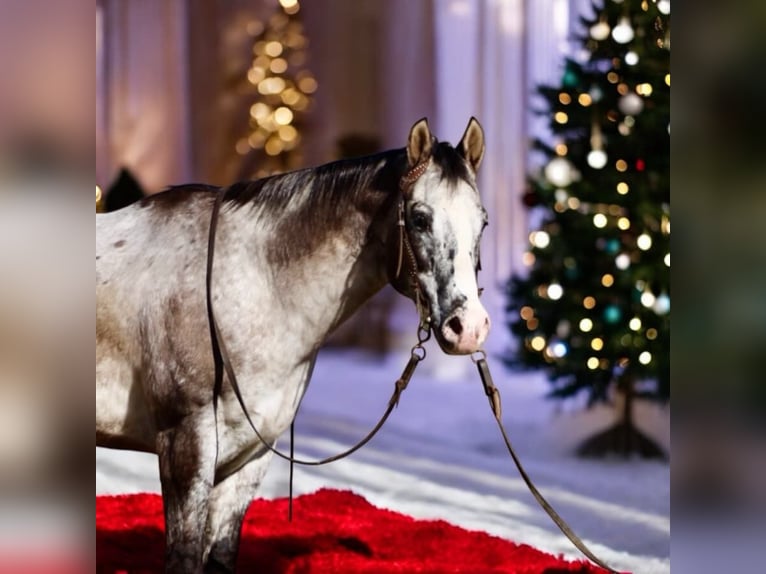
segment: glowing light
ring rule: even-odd
[[[615,72],[612,71],[607,74],[607,79],[610,83],[614,84],[618,83],[619,79],[619,75]]]
[[[644,365],[646,365],[650,363],[652,359],[652,357],[651,353],[647,351],[643,351],[639,356],[639,362]]]
[[[530,346],[536,351],[541,351],[545,348],[546,344],[545,340],[542,336],[538,335],[534,337],[530,342]]]
[[[590,296],[586,296],[583,300],[583,306],[587,309],[592,309],[596,306],[596,301],[594,297]]]
[[[589,94],[585,93],[578,95],[578,101],[581,106],[586,107],[590,106],[592,103],[592,98]]]
[[[644,233],[637,238],[637,245],[641,250],[645,251],[651,248],[652,242],[651,238],[648,234]]]
[[[636,88],[636,92],[640,95],[647,97],[651,96],[653,89],[651,84],[647,83],[641,83]]]
[[[602,169],[606,165],[607,161],[607,155],[603,150],[595,149],[590,151],[587,157],[587,161],[590,166],[595,169]]]
[[[626,161],[622,159],[618,159],[615,165],[616,170],[620,172],[624,172],[627,170],[628,166]]]
[[[579,208],[580,206],[580,200],[576,197],[571,197],[567,199],[567,206],[571,209],[575,210]]]
[[[526,266],[530,266],[534,265],[536,259],[533,253],[526,251],[522,256],[522,263]]]
[[[599,359],[595,357],[590,357],[587,361],[586,365],[590,370],[594,370],[598,368],[599,364]]]
[[[270,107],[266,104],[261,102],[257,102],[251,106],[250,110],[250,114],[253,118],[260,121],[266,118],[272,111]]]
[[[562,342],[556,342],[552,347],[551,351],[553,356],[560,358],[564,357],[567,353],[567,346]]]
[[[664,315],[670,311],[670,300],[669,296],[665,293],[661,293],[656,299],[653,306],[653,310],[659,315]]]
[[[536,247],[542,249],[546,248],[550,242],[550,237],[548,233],[544,231],[537,231],[531,233],[529,237],[530,243]]]
[[[290,8],[298,4],[298,0],[279,0],[279,2],[283,8]]]
[[[589,32],[591,37],[595,40],[600,41],[604,40],[608,37],[611,30],[607,22],[601,19],[599,22],[590,27]]]
[[[613,275],[607,273],[602,276],[601,281],[602,285],[605,287],[611,287],[614,283],[614,279]]]
[[[572,182],[573,176],[573,168],[569,161],[561,157],[555,157],[545,166],[545,177],[554,185],[558,187],[566,187]]]
[[[618,269],[622,270],[626,270],[630,265],[630,258],[628,254],[622,253],[616,257],[615,263]]]
[[[670,4],[670,0],[659,0],[657,3],[657,7],[660,12],[665,15],[670,14],[671,8]]]
[[[568,148],[566,144],[562,143],[557,143],[554,149],[557,156],[565,156],[568,152]]]
[[[642,323],[640,318],[638,317],[633,317],[629,322],[629,328],[634,331],[638,331],[641,329]]]
[[[293,126],[287,125],[285,126],[281,126],[278,131],[279,137],[287,144],[291,144],[295,142],[298,138],[298,132]]]
[[[602,339],[600,338],[593,338],[591,342],[591,348],[596,351],[600,351],[603,348],[604,344]]]
[[[533,331],[538,327],[539,322],[536,318],[532,318],[528,320],[526,325],[527,325],[528,330]]]
[[[657,337],[658,333],[656,329],[654,328],[649,328],[646,332],[646,338],[649,340],[655,340]]]
[[[587,332],[591,331],[593,327],[593,323],[591,319],[587,318],[583,318],[579,323],[579,327],[581,331],[586,332]]]
[[[602,213],[598,213],[593,216],[593,225],[598,228],[604,228],[607,224],[607,216]]]
[[[275,156],[280,154],[283,151],[284,147],[282,140],[277,137],[271,137],[266,141],[265,148],[266,153],[271,156]]]
[[[671,76],[669,72],[665,77],[665,82],[667,86],[670,86],[671,78]]]
[[[307,94],[310,94],[315,92],[318,86],[317,82],[311,75],[306,77],[302,78],[298,81],[298,86],[300,90]]]
[[[102,192],[101,188],[97,185],[96,186],[96,203],[100,202],[102,198]]]
[[[528,306],[525,306],[520,309],[519,313],[520,317],[526,321],[533,318],[534,316],[534,311],[532,307]]]
[[[629,219],[625,217],[620,217],[617,222],[618,228],[622,230],[627,230],[630,228],[631,224]]]
[[[667,267],[670,267],[670,253],[667,253],[664,258],[664,262]]]
[[[654,295],[651,291],[644,291],[640,298],[642,305],[649,308],[653,307],[656,299]]]
[[[559,300],[563,294],[563,289],[560,284],[555,283],[551,283],[548,287],[547,292],[547,296],[552,300]]]
[[[247,138],[243,138],[238,140],[235,146],[236,152],[240,155],[246,155],[250,150],[250,146]]]
[[[256,85],[265,78],[265,71],[260,67],[253,67],[248,70],[247,76],[248,80],[251,84]]]
[[[627,16],[623,16],[612,31],[612,36],[615,41],[621,44],[628,44],[634,37],[634,31]]]
[[[264,52],[273,58],[280,56],[283,50],[283,47],[281,43],[277,41],[271,41],[266,44],[264,48]]]
[[[618,102],[618,109],[624,114],[630,116],[639,115],[644,108],[644,102],[640,96],[631,92],[621,97]]]
[[[285,107],[279,107],[274,113],[274,118],[276,123],[280,125],[285,125],[290,124],[293,119],[293,112],[289,108]]]
[[[273,73],[278,74],[284,73],[287,69],[288,65],[286,60],[282,58],[275,58],[270,64],[270,69]]]
[[[625,61],[628,65],[633,66],[637,64],[639,60],[639,57],[637,53],[632,51],[630,51],[625,54]]]
[[[563,92],[561,93],[560,93],[558,98],[560,103],[563,105],[567,105],[571,103],[571,96],[568,94]]]
[[[568,122],[568,115],[564,112],[556,112],[554,116],[554,120],[558,123],[560,124],[564,124]]]
[[[619,182],[616,187],[618,194],[622,195],[626,195],[629,191],[629,187],[627,183],[623,182]]]

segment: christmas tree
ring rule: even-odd
[[[633,425],[633,398],[640,397],[666,402],[669,397],[670,254],[669,160],[670,134],[670,2],[666,0],[604,0],[603,7],[594,6],[594,17],[581,17],[584,33],[576,40],[582,48],[577,57],[566,60],[560,87],[540,86],[537,92],[546,105],[539,111],[550,120],[551,141],[536,140],[533,148],[545,158],[543,170],[529,177],[523,201],[530,211],[530,221],[541,222],[529,235],[530,247],[524,255],[525,273],[513,276],[508,285],[507,322],[519,345],[505,359],[512,367],[545,369],[552,383],[551,397],[565,398],[587,392],[589,404],[623,399],[621,422],[583,443],[580,454],[639,453],[647,457],[664,454]]]
[[[237,95],[247,115],[242,121],[236,121],[233,130],[236,170],[235,179],[239,180],[265,176],[301,167],[302,159],[300,155],[301,129],[311,102],[312,94],[317,90],[317,82],[307,67],[307,54],[308,42],[299,17],[300,5],[298,0],[279,0],[279,4],[267,20],[252,19],[247,24],[247,34],[251,39],[249,65],[244,72],[237,70],[230,81],[229,92]]]

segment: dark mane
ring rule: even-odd
[[[224,209],[251,209],[258,212],[258,216],[275,223],[276,229],[273,240],[268,248],[269,260],[280,266],[310,253],[332,234],[342,232],[355,211],[371,218],[387,198],[391,200],[397,197],[399,182],[407,167],[406,150],[401,148],[363,157],[341,160],[314,167],[249,181],[235,183],[224,189]],[[455,148],[445,142],[436,142],[433,148],[433,160],[440,169],[443,178],[453,183],[460,179],[470,181],[470,175],[465,161]],[[154,195],[149,201],[158,199],[159,195],[165,196],[165,203],[182,202],[194,191],[219,191],[214,186],[195,185],[172,188],[171,193]],[[291,201],[297,194],[302,197],[300,205],[288,210]]]

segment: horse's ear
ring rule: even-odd
[[[426,118],[422,118],[412,126],[408,139],[407,150],[407,154],[409,166],[412,167],[428,159],[432,151],[433,139]]]
[[[471,117],[465,132],[458,146],[459,153],[466,159],[473,170],[476,173],[484,155],[485,148],[483,128],[475,117]]]

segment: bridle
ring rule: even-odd
[[[292,520],[293,484],[293,465],[319,466],[345,458],[369,442],[382,427],[399,401],[417,366],[426,356],[426,350],[423,345],[431,336],[431,322],[419,278],[417,260],[413,250],[406,224],[406,200],[410,190],[427,169],[431,161],[430,156],[407,170],[400,180],[399,189],[400,196],[397,207],[398,247],[398,256],[395,280],[399,278],[406,255],[407,269],[419,317],[417,342],[411,349],[410,358],[401,375],[397,380],[385,411],[373,429],[355,445],[340,453],[320,460],[297,460],[294,455],[294,421],[290,427],[290,454],[285,454],[278,450],[262,436],[247,410],[223,339],[213,310],[212,285],[212,275],[218,219],[226,188],[217,193],[213,207],[209,231],[206,279],[206,299],[215,371],[213,394],[213,405],[217,436],[217,407],[223,384],[223,374],[225,370],[233,391],[248,422],[258,439],[269,451],[290,463],[288,518]],[[494,386],[484,350],[480,350],[472,354],[471,359],[476,365],[492,411],[510,455],[530,491],[540,505],[559,528],[576,547],[594,563],[612,573],[617,572],[593,554],[546,500],[531,481],[513,448],[502,422],[500,391]]]
[[[407,257],[409,279],[419,318],[419,331],[427,331],[430,335],[431,320],[419,280],[417,260],[413,250],[406,224],[406,199],[410,194],[410,190],[427,169],[430,163],[430,157],[414,165],[400,178],[399,191],[400,196],[397,207],[398,251],[397,266],[394,279],[398,279],[401,273],[405,252]]]

